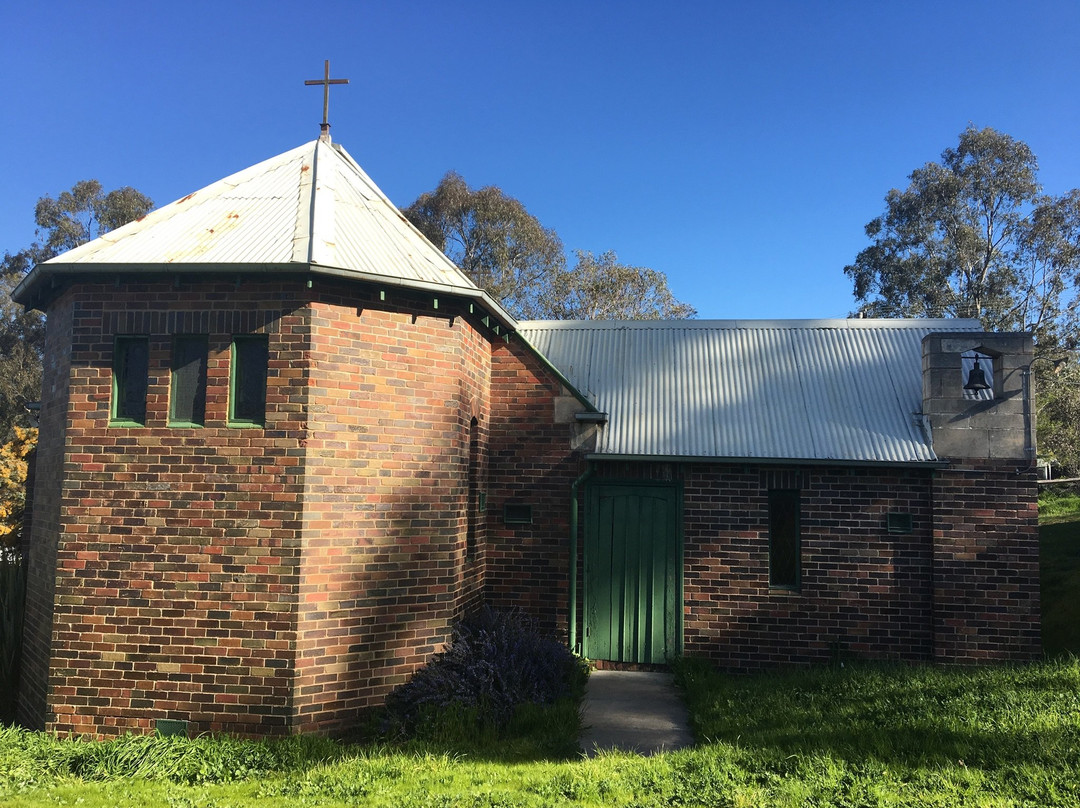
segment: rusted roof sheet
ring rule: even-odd
[[[21,302],[32,302],[34,289],[49,275],[102,271],[236,271],[240,272],[312,271],[478,297],[502,320],[511,325],[514,321],[452,262],[414,228],[342,147],[320,138],[227,177],[35,268],[12,295]]]
[[[922,337],[934,331],[981,331],[978,320],[906,320],[676,321],[534,321],[519,323],[519,332],[610,419],[598,436],[596,455],[689,458],[736,458],[851,461],[877,463],[933,462],[936,458],[918,417],[922,407]]]

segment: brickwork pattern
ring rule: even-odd
[[[934,656],[937,661],[966,663],[1032,660],[1041,654],[1037,485],[1034,471],[1007,460],[956,460],[951,468],[939,472],[934,478]]]
[[[373,304],[379,295],[325,282],[310,290],[301,279],[275,282],[82,284],[56,301],[49,314],[52,362],[47,370],[32,545],[32,592],[22,711],[25,723],[64,733],[105,735],[151,730],[157,718],[187,720],[191,731],[267,734],[339,728],[431,656],[446,638],[450,620],[482,597],[483,551],[465,562],[469,422],[476,416],[486,441],[489,346],[475,322],[403,298],[394,310]],[[227,426],[230,339],[246,332],[267,334],[270,352],[265,429]],[[171,338],[176,333],[209,334],[205,426],[168,427]],[[116,333],[149,336],[150,366],[145,427],[110,426],[111,360]]]
[[[742,671],[827,661],[842,655],[881,659],[924,660],[930,658],[930,561],[930,472],[811,467],[784,470],[767,467],[696,464],[685,469],[685,600],[684,633],[686,654],[710,657],[723,667]],[[772,487],[801,489],[801,584],[798,591],[769,588],[768,490]],[[889,534],[886,529],[886,513],[910,513],[913,527],[911,534]]]
[[[190,720],[194,731],[283,731],[289,718],[295,587],[298,574],[303,413],[282,408],[270,393],[266,429],[227,428],[230,340],[235,333],[267,333],[271,342],[270,386],[292,370],[281,356],[303,348],[303,307],[299,284],[201,285],[196,290],[163,283],[133,283],[122,286],[84,284],[71,293],[73,310],[66,408],[67,445],[39,448],[42,469],[63,465],[59,497],[36,504],[34,545],[45,545],[57,535],[55,606],[44,726],[57,732],[110,735],[152,729],[155,717]],[[171,338],[176,332],[209,334],[205,428],[168,428]],[[114,334],[147,334],[151,346],[146,427],[110,427],[111,369]],[[57,404],[51,392],[45,405]]]
[[[71,355],[68,350],[73,322],[73,297],[69,292],[56,300],[47,321],[41,412],[39,416],[39,442],[34,456],[32,506],[35,513],[29,521],[29,531],[22,539],[27,550],[28,566],[26,605],[23,633],[23,655],[17,718],[22,725],[39,730],[45,729],[49,688],[49,674],[52,639],[61,496],[64,478],[65,444],[68,416]]]
[[[296,730],[336,729],[355,720],[358,712],[375,704],[445,646],[451,622],[482,597],[482,554],[466,559],[467,504],[470,422],[476,416],[482,444],[489,418],[490,346],[464,316],[451,316],[397,299],[392,310],[370,298],[360,305],[343,291],[337,298],[324,294],[312,310],[307,390],[315,404],[309,412],[305,456],[303,553],[297,640]],[[483,549],[483,522],[477,524],[478,547]]]
[[[565,639],[568,631],[569,541],[570,490],[574,480],[586,470],[582,455],[570,451],[574,425],[555,422],[555,406],[562,392],[560,383],[529,350],[513,340],[508,344],[496,342],[492,352],[490,466],[491,491],[488,500],[488,548],[485,596],[488,603],[499,608],[522,608],[539,619],[544,630]],[[506,524],[503,508],[508,504],[531,505],[532,524]]]

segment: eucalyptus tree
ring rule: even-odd
[[[404,211],[407,218],[467,274],[476,285],[486,290],[518,319],[644,319],[693,317],[694,307],[676,300],[668,288],[666,275],[658,270],[619,264],[615,252],[606,252],[597,257],[589,252],[577,251],[577,264],[569,270],[563,245],[555,230],[543,226],[521,203],[494,185],[472,190],[459,174],[449,171],[432,192],[424,193]]]
[[[966,317],[979,319],[987,330],[1021,330],[1033,332],[1036,342],[1036,386],[1040,453],[1055,458],[1067,472],[1080,472],[1080,435],[1076,421],[1080,408],[1080,381],[1078,312],[1080,273],[1080,188],[1056,196],[1043,193],[1036,156],[1027,144],[993,129],[970,126],[960,134],[957,147],[943,150],[940,162],[930,162],[910,173],[908,187],[887,192],[885,212],[865,225],[870,243],[844,271],[851,280],[860,315],[884,317]]]
[[[33,266],[145,215],[152,209],[153,203],[148,197],[130,186],[104,193],[101,183],[94,179],[80,181],[54,198],[46,194],[37,201],[34,212],[38,241],[14,253],[6,252],[0,262],[0,443],[10,439],[12,427],[23,418],[25,403],[39,399],[45,332],[43,315],[36,311],[25,311],[11,300],[10,294]]]

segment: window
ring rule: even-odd
[[[504,503],[504,523],[508,525],[517,525],[532,524],[533,520],[532,513],[532,506],[529,504],[515,503]]]
[[[170,426],[200,426],[204,425],[207,373],[207,348],[208,338],[204,335],[175,335],[173,339],[170,400]]]
[[[113,425],[145,426],[148,377],[148,336],[117,336],[114,341],[111,421]]]
[[[800,567],[801,545],[799,512],[800,508],[800,495],[798,490],[778,489],[768,491],[770,558],[770,585],[777,588],[798,589],[800,584]]]
[[[268,358],[268,339],[262,335],[235,336],[232,345],[229,414],[229,424],[235,426],[263,426],[265,421]]]
[[[469,450],[467,476],[467,524],[466,555],[468,559],[475,556],[478,540],[479,522],[483,507],[482,502],[483,498],[480,489],[480,451],[478,418],[471,418],[469,433]]]

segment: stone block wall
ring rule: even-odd
[[[929,421],[935,453],[940,457],[951,458],[999,459],[1012,458],[1024,464],[1033,464],[1035,459],[1034,439],[1035,431],[1034,387],[1029,374],[1033,357],[1032,336],[1024,333],[1003,333],[958,332],[928,334],[923,341],[923,415]],[[964,390],[967,378],[962,371],[962,357],[976,352],[982,356],[981,364],[992,376],[992,389],[978,397]]]

